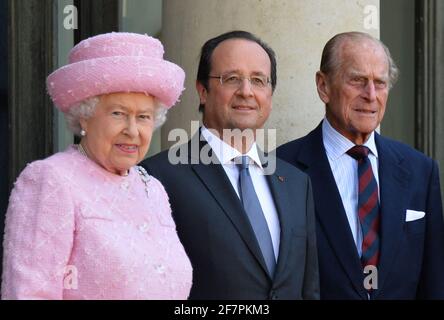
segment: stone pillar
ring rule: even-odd
[[[47,75],[53,70],[55,57],[54,18],[55,4],[51,1],[29,0],[8,0],[8,50],[8,78],[9,144],[10,148],[9,157],[9,185],[11,186],[27,163],[39,159],[44,158],[53,153],[53,107],[47,94],[45,82]]]
[[[171,129],[178,128],[190,129],[190,121],[200,119],[198,111],[198,98],[195,88],[199,51],[205,41],[224,32],[236,29],[242,29],[254,33],[270,45],[276,51],[278,75],[277,86],[273,99],[273,111],[266,127],[277,129],[277,145],[306,134],[318,124],[324,115],[324,107],[317,95],[315,84],[315,72],[318,71],[322,49],[327,40],[337,33],[347,31],[365,31],[379,38],[379,0],[359,0],[355,1],[343,0],[300,1],[288,0],[224,0],[163,0],[163,26],[161,38],[165,47],[166,57],[182,66],[186,72],[186,90],[182,96],[180,104],[171,110],[167,121],[162,129],[162,149],[173,144],[167,141],[168,133]]]
[[[444,93],[442,89],[444,85],[444,67],[442,61],[444,61],[444,2],[436,0],[416,1],[416,6],[417,10],[416,15],[416,62],[415,69],[417,77],[416,86],[415,117],[415,147],[426,154],[437,160],[440,166],[442,195],[444,198],[444,148],[442,143],[444,136],[444,113],[443,109],[444,99]]]

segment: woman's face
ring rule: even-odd
[[[114,93],[101,96],[94,113],[92,117],[80,120],[81,126],[86,133],[81,142],[87,153],[90,158],[110,172],[121,175],[125,173],[128,169],[141,161],[147,153],[151,139],[154,127],[155,107],[155,101],[152,96],[148,96],[142,93]]]

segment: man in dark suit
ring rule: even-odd
[[[196,86],[200,99],[200,108],[203,114],[203,126],[188,144],[161,153],[143,162],[143,166],[164,185],[169,196],[178,234],[193,265],[193,284],[189,299],[319,299],[318,266],[315,241],[314,214],[310,181],[306,175],[289,164],[259,150],[256,144],[256,135],[263,126],[271,111],[271,99],[276,83],[276,62],[273,50],[252,34],[242,31],[233,31],[207,41],[202,49]]]
[[[351,32],[337,35],[327,42],[322,55],[321,66],[316,76],[318,94],[326,106],[326,115],[320,125],[306,136],[281,146],[277,152],[278,156],[307,173],[312,180],[317,222],[317,240],[319,263],[321,299],[444,299],[444,233],[438,169],[436,162],[404,144],[383,137],[375,132],[383,117],[389,92],[397,77],[397,69],[387,48],[378,40],[365,33]]]

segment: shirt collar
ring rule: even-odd
[[[344,154],[351,148],[356,145],[349,140],[332,127],[325,116],[322,125],[322,130],[324,146],[328,157],[333,160],[336,160]],[[375,135],[373,131],[368,139],[363,145],[369,148],[370,152],[377,158],[378,154],[375,142]]]
[[[213,133],[203,125],[202,126],[201,133],[212,149],[217,158],[222,165],[230,164],[234,163],[233,160],[237,157],[243,156],[237,149],[232,147],[219,138],[219,136]],[[262,169],[262,165],[257,149],[257,145],[255,141],[251,147],[249,151],[245,154],[257,165]]]

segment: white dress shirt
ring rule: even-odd
[[[263,212],[271,235],[275,257],[277,262],[279,252],[280,238],[280,226],[277,212],[271,192],[269,188],[257,150],[257,146],[255,142],[246,154],[252,163],[249,167],[250,175]],[[202,126],[201,133],[211,147],[214,153],[221,164],[231,183],[239,198],[239,170],[234,161],[235,158],[242,156],[240,152],[223,141],[204,126]]]
[[[358,165],[357,161],[347,154],[346,152],[355,145],[355,144],[342,135],[332,127],[326,118],[323,119],[322,127],[323,141],[327,156],[336,184],[338,188],[351,230],[359,256],[362,254],[362,231],[358,214]],[[370,151],[368,156],[370,160],[372,168],[378,187],[378,196],[379,194],[378,161],[378,155],[373,132],[364,144]]]

